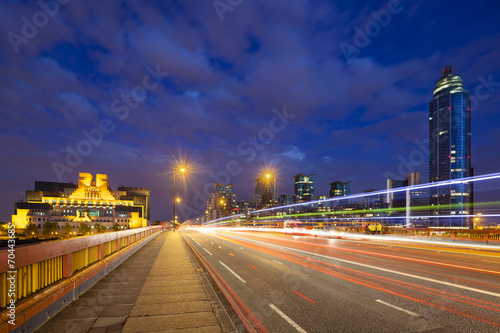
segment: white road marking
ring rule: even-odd
[[[355,265],[361,266],[386,272],[400,275],[422,280],[440,284],[480,293],[490,295],[496,297],[500,297],[499,293],[492,292],[475,288],[459,285],[456,284],[438,280],[401,272],[374,266],[334,257],[310,252],[293,248],[285,247],[281,247],[279,248],[304,253],[318,257],[323,257],[332,260],[349,263]],[[254,243],[259,243],[267,246],[272,248],[267,242],[253,240]],[[239,239],[241,237],[234,237]],[[248,239],[242,238],[248,241]]]
[[[307,251],[291,248],[287,248],[290,250],[304,253],[308,254],[312,254],[315,256],[323,257],[352,264],[374,269],[386,272],[400,275],[414,278],[422,280],[436,283],[450,286],[458,288],[476,292],[493,296],[500,297],[500,294],[475,288],[459,285],[452,283],[447,282],[415,275],[407,273],[400,272],[392,270],[352,261],[324,255],[313,253]]]
[[[199,245],[201,246],[201,244],[195,240],[195,239],[190,236],[189,236],[191,239]]]
[[[303,329],[296,323],[290,318],[280,310],[273,304],[269,304],[270,307],[275,311],[282,317],[292,326],[299,332],[304,333],[308,333]]]
[[[243,279],[237,274],[221,261],[218,261],[228,270],[241,281],[244,283],[245,283],[247,282]]]
[[[404,312],[409,314],[413,316],[420,316],[419,314],[415,313],[400,307],[394,305],[383,301],[381,300],[375,300],[378,302],[393,308]]]
[[[272,260],[272,261],[282,265],[284,264],[280,262],[275,260]]]
[[[203,248],[205,251],[211,255],[213,254],[207,250],[208,249]]]
[[[239,249],[244,250],[242,247],[239,247]]]

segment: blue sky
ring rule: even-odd
[[[256,179],[265,166],[276,168],[278,193],[293,194],[292,176],[298,173],[315,174],[316,195],[327,195],[332,180],[351,181],[353,192],[384,188],[388,175],[403,178],[407,171],[420,171],[422,180],[428,180],[426,143],[428,136],[428,103],[432,97],[432,90],[444,65],[455,65],[474,101],[472,119],[472,161],[476,175],[499,171],[500,40],[499,5],[496,1],[320,1],[115,1],[102,3],[97,1],[60,0],[56,9],[53,1],[45,1],[45,10],[35,1],[3,1],[0,5],[0,101],[0,125],[1,167],[0,220],[9,220],[19,193],[34,187],[34,180],[77,181],[78,172],[108,173],[113,190],[121,185],[151,188],[152,219],[164,220],[171,217],[172,167],[181,159],[193,164],[189,177],[181,182],[177,191],[183,198],[181,213],[186,219],[204,211],[205,192],[217,181],[233,183],[239,199],[251,199]]]

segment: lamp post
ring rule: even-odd
[[[180,168],[179,170],[175,171],[174,170],[173,179],[173,217],[174,229],[175,231],[176,217],[176,211],[175,213],[176,207],[176,201],[178,201],[176,198],[176,194],[175,185],[176,177],[177,173],[183,173],[186,171],[185,168]]]

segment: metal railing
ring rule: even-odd
[[[150,235],[162,230],[162,226],[153,226],[76,238],[65,240],[18,246],[15,247],[15,268],[10,268],[8,264],[8,249],[0,250],[0,307],[2,311],[12,299],[16,302],[44,289],[54,283],[72,276],[77,272]],[[6,277],[15,276],[15,288],[12,288],[11,283]]]

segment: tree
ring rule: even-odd
[[[119,231],[121,229],[119,224],[117,223],[116,222],[113,226],[113,230],[115,231]]]
[[[72,227],[68,224],[70,223],[65,223],[65,224],[62,230],[63,232],[64,237],[70,237],[71,235],[72,229],[73,231]]]
[[[6,233],[7,233],[7,232],[9,228],[9,223],[5,222],[0,222],[0,231]]]
[[[156,225],[160,225],[161,223],[161,221],[157,220],[155,220],[153,224]]]
[[[94,225],[94,229],[98,232],[96,233],[104,233],[106,231],[106,227],[99,223],[97,223]]]
[[[36,224],[28,223],[24,232],[25,237],[27,237],[31,235],[33,238],[37,238],[39,233],[39,230],[37,225]]]
[[[43,225],[43,231],[44,238],[50,237],[49,238],[57,237],[58,227],[58,226],[57,222],[45,222]]]
[[[86,232],[90,232],[91,228],[87,223],[83,222],[81,222],[79,228],[79,233],[84,235],[88,233]]]

